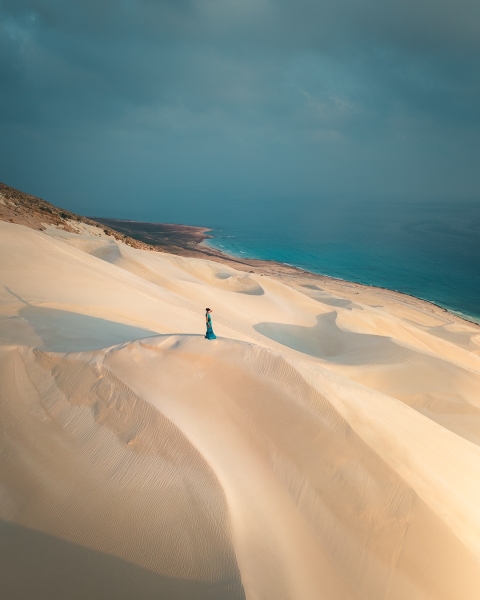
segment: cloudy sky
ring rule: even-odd
[[[415,198],[480,199],[480,4],[479,0],[89,0],[0,0],[0,180],[63,206],[86,214],[175,220],[173,207],[203,206],[217,211],[227,202],[290,201],[300,197]]]

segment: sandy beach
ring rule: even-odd
[[[198,228],[189,239],[187,229],[159,253],[152,246],[70,214],[45,220],[43,210],[21,209],[4,191],[0,227],[0,595],[1,599],[95,599],[402,600],[479,600],[480,591],[480,327],[427,302],[398,293],[310,274],[292,267],[260,261],[239,261],[199,244],[208,231]],[[214,341],[204,339],[205,306],[213,307]]]

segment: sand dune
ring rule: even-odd
[[[119,598],[307,600],[478,600],[480,592],[480,328],[403,296],[337,282],[319,283],[241,272],[220,263],[131,248],[92,228],[77,235],[50,228],[43,232],[0,222],[0,598]],[[204,340],[204,306],[214,307],[215,342]]]

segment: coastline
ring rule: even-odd
[[[287,278],[291,277],[295,279],[303,278],[310,280],[319,280],[325,285],[329,284],[338,286],[338,290],[343,292],[346,285],[363,290],[365,292],[371,292],[375,290],[392,295],[395,299],[404,298],[435,309],[434,312],[442,314],[446,314],[461,322],[465,322],[480,328],[480,320],[477,322],[473,316],[467,315],[441,305],[433,301],[409,294],[405,292],[371,284],[367,284],[356,281],[348,280],[314,272],[292,265],[271,260],[255,259],[242,259],[233,255],[218,251],[221,254],[220,259],[226,259],[229,261],[238,262],[237,270],[246,270],[242,267],[249,266],[259,270],[261,275],[267,275],[271,277],[281,274],[281,278]],[[274,267],[273,273],[267,266]],[[208,247],[202,241],[201,245]],[[262,273],[263,268],[268,270]]]
[[[113,595],[144,600],[156,597],[240,600],[250,596],[296,600],[358,600],[391,594],[396,598],[432,598],[478,600],[480,544],[479,482],[480,462],[480,327],[430,303],[401,293],[316,274],[288,264],[237,257],[212,249],[207,227],[107,221],[140,241],[98,222],[42,204],[17,204],[0,197],[0,239],[0,375],[2,379],[1,422],[6,424],[5,455],[0,475],[2,519],[12,525],[0,552],[10,597],[31,597],[31,581],[45,597],[93,596],[106,600]],[[216,340],[205,340],[204,306],[213,306]],[[126,589],[123,574],[136,586]]]
[[[72,233],[76,233],[79,223],[88,227],[99,227],[105,234],[131,247],[189,257],[205,259],[227,264],[238,270],[276,278],[300,287],[319,283],[333,292],[356,295],[360,289],[375,302],[375,297],[388,295],[392,298],[428,311],[444,318],[447,314],[451,320],[460,323],[467,323],[480,329],[480,321],[471,316],[440,305],[431,300],[424,299],[401,291],[339,278],[317,273],[295,266],[269,260],[244,258],[232,255],[208,245],[205,241],[213,237],[209,233],[212,228],[179,224],[155,223],[99,217],[85,217],[57,207],[49,202],[0,183],[0,220],[25,226],[41,231],[50,226]]]
[[[206,227],[177,224],[153,223],[97,217],[91,218],[134,239],[168,253],[194,258],[201,258],[227,264],[238,270],[275,278],[299,286],[312,284],[312,282],[320,283],[329,291],[345,294],[350,292],[353,297],[360,292],[371,295],[374,303],[376,295],[389,296],[392,300],[403,301],[420,309],[426,310],[440,317],[447,316],[456,322],[465,322],[480,329],[480,323],[470,316],[457,313],[434,302],[397,290],[338,278],[313,272],[296,266],[271,260],[244,258],[232,255],[208,245],[207,240],[214,237],[208,234],[212,229]]]

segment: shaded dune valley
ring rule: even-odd
[[[94,228],[76,234],[51,227],[42,232],[0,221],[0,598],[7,600],[123,599],[208,600],[478,600],[480,596],[480,328],[433,306],[399,294],[329,280],[239,271],[222,263],[132,248]],[[216,341],[204,339],[205,306],[212,306]]]

